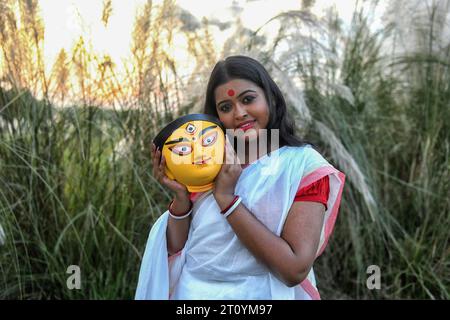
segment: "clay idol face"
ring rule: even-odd
[[[224,133],[218,124],[203,120],[195,120],[186,122],[176,129],[166,140],[162,149],[162,153],[166,160],[167,165],[166,169],[166,173],[169,178],[174,179],[186,186],[189,192],[203,192],[213,188],[213,182],[220,170],[223,162],[225,141]]]

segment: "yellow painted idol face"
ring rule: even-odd
[[[162,146],[162,154],[166,160],[166,173],[169,178],[177,181],[185,185],[189,192],[203,192],[212,189],[214,180],[219,172],[223,161],[225,145],[225,138],[223,130],[219,123],[206,120],[196,120],[200,117],[191,117],[193,120],[185,122],[175,129],[165,141]],[[203,114],[200,118],[207,118]]]

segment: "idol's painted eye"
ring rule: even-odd
[[[204,147],[212,145],[216,140],[217,136],[217,131],[214,131],[206,135],[205,136],[202,140],[202,144]]]
[[[178,155],[182,156],[190,154],[192,152],[192,148],[190,145],[186,144],[179,144],[175,146],[169,148],[169,150]]]
[[[186,128],[186,132],[190,134],[191,134],[195,133],[196,129],[196,127],[192,124],[188,124],[188,126]]]

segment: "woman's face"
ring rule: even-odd
[[[244,133],[245,140],[248,141],[258,138],[261,129],[266,129],[269,121],[269,107],[263,90],[251,81],[240,79],[235,79],[217,87],[214,92],[216,104],[216,109],[219,117],[226,129],[234,129],[237,136]]]

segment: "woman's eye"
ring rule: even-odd
[[[208,146],[214,143],[217,137],[217,132],[212,132],[214,133],[210,134],[203,138],[202,143],[203,146]]]
[[[179,155],[183,156],[191,153],[192,151],[192,147],[188,145],[178,145],[168,149],[178,155]]]
[[[228,104],[223,104],[219,106],[219,110],[222,112],[229,112],[231,110],[231,106]]]
[[[242,101],[243,101],[244,104],[249,104],[256,98],[252,96],[247,96],[245,97],[244,97]]]

